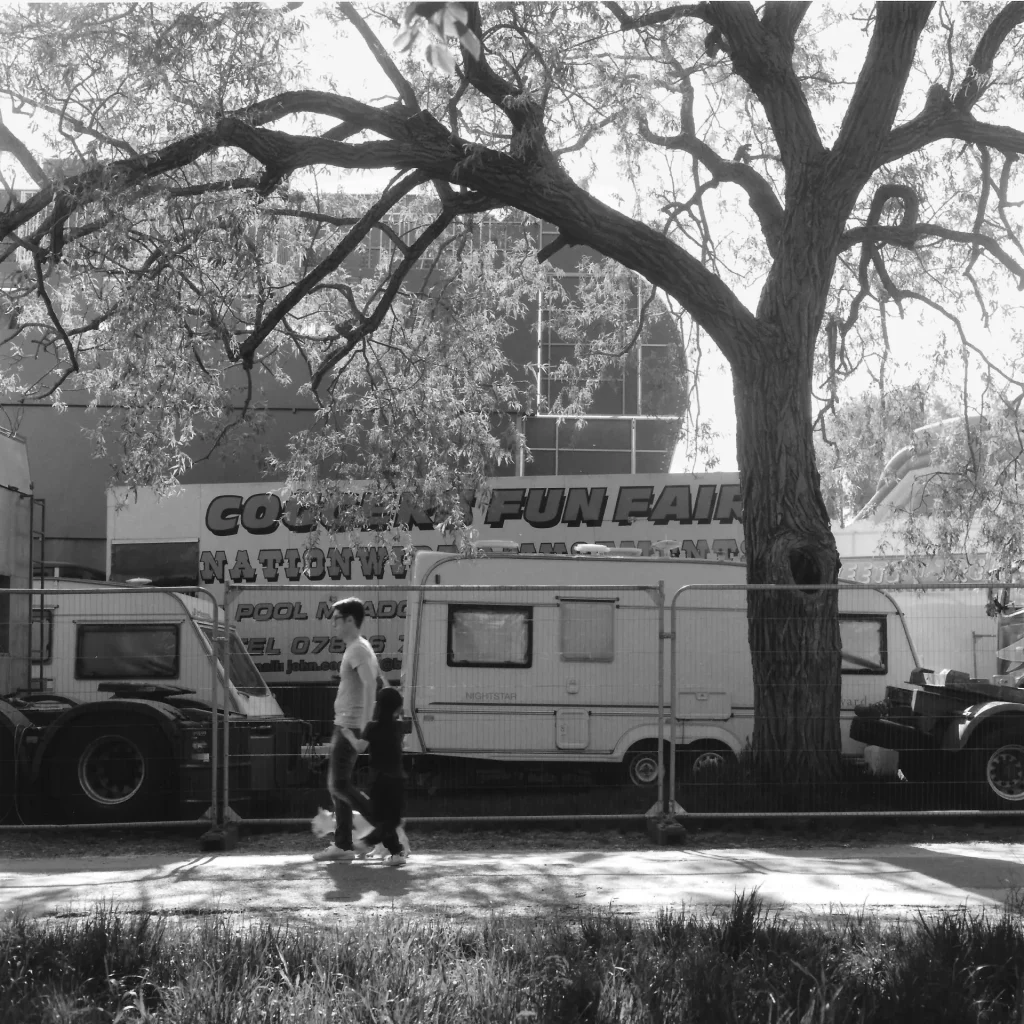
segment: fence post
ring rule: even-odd
[[[213,645],[217,664],[224,666],[223,674],[213,687],[211,719],[211,744],[210,748],[211,766],[211,828],[201,836],[200,845],[203,850],[231,850],[237,845],[237,829],[227,824],[228,806],[228,732],[230,643],[229,620],[227,609],[228,596],[226,591],[222,631],[220,627],[220,609],[215,599],[209,594],[213,608]],[[224,728],[222,745],[219,736],[220,690],[224,690],[223,713]],[[221,745],[223,748],[223,774],[219,774]]]
[[[678,843],[686,836],[686,830],[674,816],[680,808],[675,799],[676,771],[676,701],[675,697],[676,683],[675,658],[676,651],[675,602],[679,592],[673,595],[669,609],[669,630],[665,629],[665,587],[663,579],[658,585],[657,595],[659,607],[658,654],[659,697],[659,722],[658,737],[659,767],[659,798],[660,814],[656,817],[648,817],[647,832],[659,844]],[[663,769],[664,745],[664,717],[665,705],[664,694],[665,676],[664,653],[666,640],[670,641],[670,684],[669,711],[671,718],[669,727],[670,743],[669,750],[668,785],[664,784],[666,773]]]
[[[230,744],[229,740],[231,656],[230,607],[232,596],[231,589],[226,587],[224,601],[224,650],[225,654],[223,683],[224,693],[223,734],[223,761],[221,809],[225,830],[235,817],[230,809],[229,796],[229,762]]]
[[[664,669],[665,665],[664,652],[665,623],[664,582],[659,580],[657,591],[658,617],[658,785],[659,789],[658,800],[663,817],[667,817],[669,796],[666,790],[664,756],[664,734],[665,686]]]
[[[676,814],[678,806],[676,799],[677,773],[677,695],[676,662],[675,594],[669,606],[669,627],[668,632],[670,665],[669,672],[669,713],[670,717],[669,728],[669,798],[666,802],[665,812],[667,816]]]

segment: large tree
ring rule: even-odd
[[[492,318],[478,283],[497,267],[521,266],[523,287],[506,284],[502,315],[513,319],[526,292],[552,282],[514,254],[455,244],[443,250],[454,285],[449,307],[402,284],[413,267],[452,226],[480,211],[511,207],[557,226],[558,238],[538,253],[542,264],[562,247],[587,246],[648,283],[721,351],[732,370],[749,581],[791,588],[753,591],[748,610],[756,689],[755,751],[769,777],[789,781],[835,775],[839,748],[839,628],[835,593],[814,588],[837,581],[839,565],[813,451],[814,386],[841,373],[869,309],[920,302],[955,307],[961,284],[984,305],[999,301],[998,283],[1024,284],[1017,248],[1022,56],[1024,5],[885,3],[859,9],[769,2],[677,4],[414,4],[405,11],[337,4],[329,20],[364,44],[389,86],[354,96],[341,67],[338,87],[309,88],[290,48],[303,37],[302,10],[125,5],[4,10],[2,88],[17,102],[50,114],[59,163],[46,163],[7,129],[5,146],[34,180],[35,190],[0,216],[5,256],[21,249],[29,272],[20,317],[54,347],[61,382],[88,369],[92,389],[117,393],[131,407],[128,436],[151,429],[151,448],[175,449],[199,412],[213,413],[228,368],[261,369],[287,385],[296,353],[309,370],[306,384],[332,414],[414,362],[441,432],[406,404],[383,418],[362,406],[360,434],[381,476],[401,455],[393,439],[404,432],[443,459],[448,428],[474,419],[489,425],[508,400],[500,370],[487,362]],[[422,191],[433,203],[393,245],[379,282],[355,282],[344,267],[372,231]],[[293,190],[332,169],[392,171],[386,188],[339,203],[300,201]],[[614,274],[595,268],[582,320],[615,316]],[[480,328],[480,374],[466,372],[467,353],[449,349],[464,308]],[[594,194],[610,165],[621,168],[617,200]],[[282,230],[288,261],[253,241]],[[362,392],[338,383],[356,365],[365,375]],[[413,49],[400,59],[390,42],[401,29]],[[421,60],[415,30],[432,41],[429,66]],[[337,453],[327,440],[308,454],[316,461]],[[313,240],[295,225],[329,227]],[[566,330],[582,321],[567,311]]]

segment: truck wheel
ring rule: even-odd
[[[996,809],[1024,809],[1024,723],[1018,725],[1004,726],[984,736],[974,748],[968,750],[968,779],[977,792],[979,805]]]
[[[124,720],[110,723],[86,722],[69,727],[54,764],[60,804],[67,822],[123,822],[160,820],[166,817],[171,778],[171,753],[166,740],[155,726],[143,721]]]
[[[628,750],[623,760],[623,772],[624,780],[633,786],[640,788],[648,788],[657,785],[659,776],[658,769],[658,761],[657,740],[638,742]],[[668,750],[666,745],[665,763],[667,766]]]
[[[8,729],[0,721],[0,824],[14,824],[16,803],[17,765],[16,758],[15,737],[12,731]]]

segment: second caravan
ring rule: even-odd
[[[583,762],[620,766],[623,780],[639,786],[657,781],[658,702],[676,707],[677,741],[692,764],[739,754],[753,732],[754,694],[746,615],[745,566],[735,562],[628,556],[620,550],[613,555],[584,556],[497,554],[481,557],[426,552],[416,555],[413,581],[422,588],[409,596],[402,680],[413,722],[410,750],[418,754],[506,762]],[[905,681],[919,664],[898,605],[878,590],[856,587],[841,591],[843,753],[855,757],[864,749],[848,735],[854,707],[883,699],[887,685]],[[669,664],[667,634],[675,628],[676,663]],[[681,587],[693,587],[677,600],[674,615],[668,605]]]

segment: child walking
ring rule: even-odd
[[[384,862],[396,866],[406,863],[409,852],[408,844],[400,825],[404,811],[405,793],[405,778],[402,762],[403,731],[398,716],[402,703],[401,690],[386,685],[378,694],[372,720],[363,729],[363,738],[368,741],[370,767],[373,774],[370,790],[373,830],[360,837],[360,843],[371,849],[380,842],[389,853]]]

